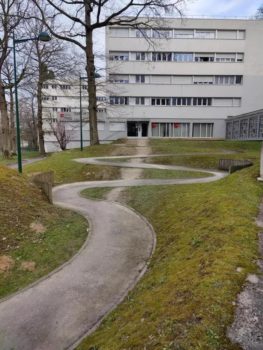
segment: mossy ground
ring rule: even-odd
[[[119,175],[119,169],[115,167],[105,166],[90,165],[78,163],[74,161],[75,158],[96,157],[114,154],[117,146],[111,145],[97,145],[99,146],[87,147],[82,151],[76,149],[55,153],[49,156],[43,161],[28,165],[25,168],[25,172],[28,173],[53,170],[54,172],[56,184],[84,181],[101,180],[108,180],[117,178]]]
[[[152,140],[153,153],[190,152],[194,149],[198,152],[207,152],[208,158],[213,157],[212,153],[221,150],[231,150],[240,151],[240,159],[254,158],[255,166],[235,173],[224,179],[214,183],[193,185],[136,187],[125,190],[128,204],[146,217],[153,226],[157,235],[157,246],[147,273],[122,304],[105,319],[99,329],[82,342],[78,349],[85,350],[231,350],[240,349],[237,345],[232,345],[226,336],[227,328],[233,320],[236,298],[242,287],[248,273],[257,272],[258,244],[258,229],[255,223],[259,205],[263,192],[262,184],[258,183],[256,179],[259,172],[258,163],[260,144],[255,142],[249,143],[222,142],[166,141]],[[211,162],[202,158],[203,167]],[[238,272],[237,267],[242,267],[242,272]],[[189,164],[186,157],[184,165]],[[195,159],[196,163],[199,155]]]
[[[40,155],[38,151],[23,151],[22,154],[22,159],[31,159],[33,158],[40,157]],[[0,157],[0,165],[12,164],[17,162],[17,156],[13,156],[9,159],[4,159],[1,154]]]
[[[58,208],[49,204],[38,189],[28,181],[27,177],[18,175],[16,171],[0,166],[0,256],[8,256],[13,260],[14,265],[10,270],[0,272],[0,297],[3,297],[18,290],[50,272],[63,263],[71,258],[73,254],[77,252],[87,237],[87,221],[81,216],[72,212]],[[22,262],[34,262],[35,268],[31,271],[22,269]],[[34,231],[30,227],[31,223],[41,224],[45,229],[41,232]]]

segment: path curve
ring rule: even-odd
[[[126,180],[83,182],[58,186],[53,191],[55,204],[79,212],[91,222],[90,233],[87,241],[77,255],[67,263],[45,278],[14,295],[0,302],[0,350],[52,350],[73,349],[77,343],[97,326],[105,315],[120,303],[146,270],[148,261],[153,252],[155,244],[155,236],[151,226],[147,221],[133,210],[115,202],[89,200],[79,196],[79,192],[86,188],[99,187],[121,187],[145,185],[161,185],[203,183],[219,180],[226,176],[225,172],[207,171],[211,176],[203,178],[190,179]],[[76,160],[79,162],[93,164],[108,164],[120,167],[132,167],[200,171],[184,167],[129,163],[112,162],[95,158]],[[107,158],[111,160],[117,157]]]

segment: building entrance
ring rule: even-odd
[[[130,137],[147,137],[148,135],[148,128],[149,122],[144,122],[128,121],[127,124],[127,136]]]

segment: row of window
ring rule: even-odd
[[[55,89],[60,88],[62,90],[69,90],[71,89],[71,85],[61,84],[54,84],[48,85],[50,84],[43,84],[43,89],[47,89],[51,86],[52,89]]]
[[[178,122],[174,123],[155,123],[155,122],[151,124],[152,136],[155,137],[190,137],[190,123],[182,123]],[[213,133],[214,125],[213,123],[193,123],[192,126],[192,137],[199,138],[211,138],[213,137]]]
[[[245,30],[227,30],[205,29],[160,29],[162,28],[154,29],[149,29],[143,28],[139,29],[125,28],[115,28],[111,27],[110,30],[110,37],[129,37],[144,38],[165,39],[169,39],[173,38],[178,39],[224,39],[241,40],[245,39]]]
[[[42,100],[44,101],[48,101],[50,100],[54,101],[58,100],[58,97],[56,96],[42,96]],[[96,100],[101,102],[103,101],[106,101],[107,99],[107,97],[103,96],[98,96],[97,95]],[[74,97],[79,99],[79,96],[74,96]],[[64,96],[61,97],[64,98]]]
[[[241,98],[222,98],[200,97],[137,97],[115,96],[110,96],[110,105],[130,105],[159,106],[203,106],[226,107],[241,107]]]
[[[112,83],[119,83],[126,84],[130,83],[149,84],[200,84],[205,85],[203,84],[214,85],[238,85],[242,84],[242,76],[238,75],[220,76],[182,76],[160,75],[134,75],[114,74],[109,75],[109,81]]]
[[[110,51],[109,55],[109,59],[113,61],[142,61],[165,62],[209,62],[228,63],[243,62],[244,58],[244,53],[203,53],[181,52],[123,52],[115,51],[117,52]]]
[[[53,107],[52,110],[54,112],[61,112],[63,113],[68,112],[72,112],[72,108],[70,107],[63,107],[57,108],[59,107]],[[98,112],[105,112],[106,110],[102,108],[100,108],[99,107]],[[83,111],[85,110],[83,107]]]

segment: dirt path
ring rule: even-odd
[[[142,139],[134,140],[131,139],[127,140],[127,147],[134,145],[135,149],[134,155],[140,156],[143,155],[148,155],[151,153],[151,149],[149,146],[149,140],[147,139]],[[121,171],[121,179],[126,180],[138,179],[141,175],[143,170],[139,168],[122,168]],[[109,192],[107,196],[107,200],[114,201],[118,201],[122,192],[124,188],[120,187],[119,188],[115,188]],[[132,163],[140,163],[144,160],[140,158],[133,158],[129,161]]]

